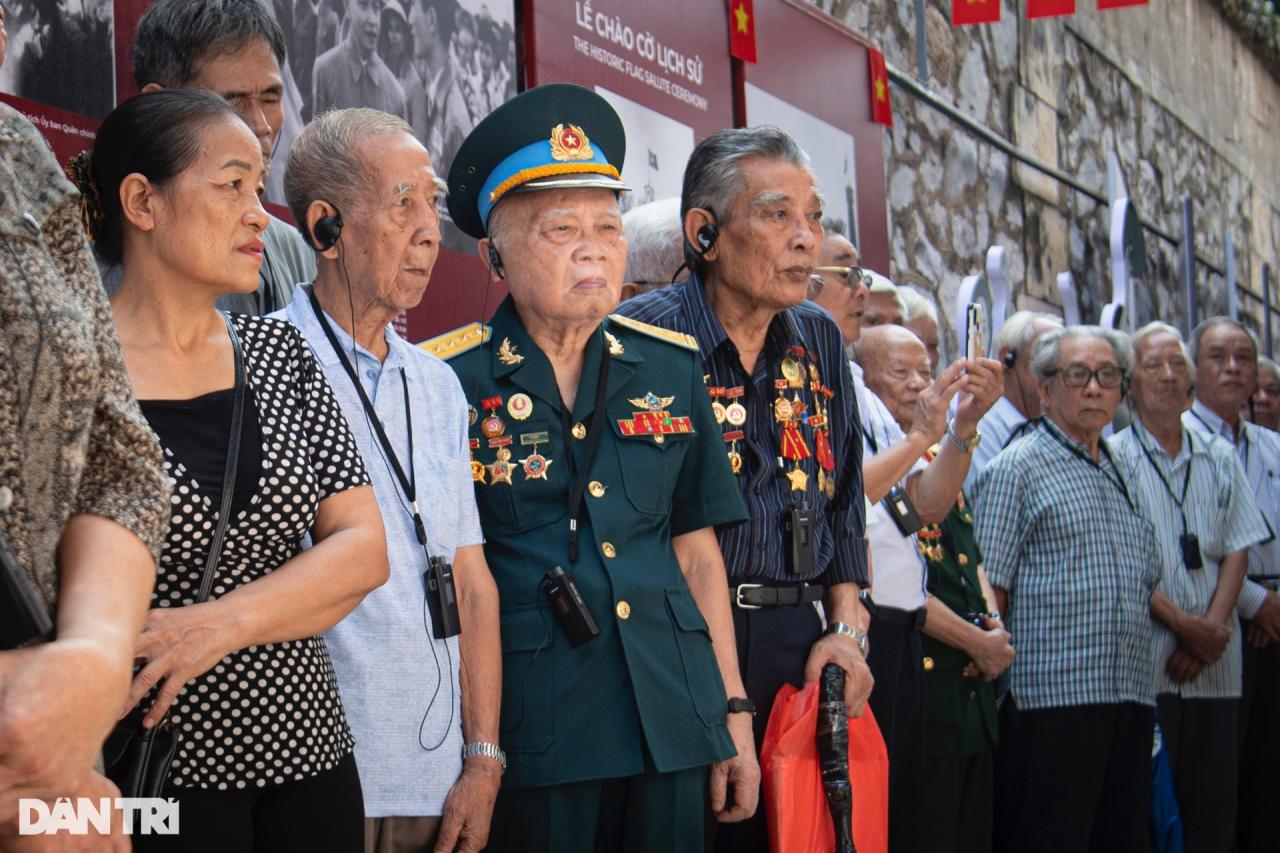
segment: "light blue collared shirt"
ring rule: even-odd
[[[387,583],[370,593],[355,610],[325,634],[350,727],[356,739],[355,753],[368,817],[441,815],[448,791],[462,770],[462,739],[458,671],[458,639],[433,640],[423,584],[429,561],[417,541],[406,499],[348,375],[318,321],[309,299],[310,285],[300,285],[288,307],[276,315],[299,327],[334,391],[364,457],[383,518],[391,573]],[[407,475],[409,470],[408,421],[412,421],[417,500],[427,530],[430,553],[453,560],[456,548],[483,543],[471,476],[467,404],[454,372],[436,357],[405,342],[389,325],[385,331],[389,354],[384,362],[356,345],[356,372]],[[327,317],[347,359],[351,358],[353,339],[332,318]],[[406,417],[402,375],[408,384],[410,417]]]
[[[1153,524],[1162,573],[1158,589],[1183,611],[1200,617],[1206,612],[1218,587],[1220,560],[1268,537],[1245,472],[1228,442],[1184,427],[1181,449],[1172,459],[1138,419],[1130,426],[1107,440],[1117,467],[1130,488],[1141,513]],[[1186,684],[1177,684],[1167,675],[1166,664],[1177,645],[1177,637],[1161,621],[1155,620],[1155,681],[1157,693],[1172,693],[1187,698],[1237,698],[1241,695],[1242,655],[1239,626],[1233,613],[1230,620],[1232,635],[1226,651],[1217,662],[1204,668],[1196,679]],[[1186,532],[1197,536],[1204,564],[1202,569],[1187,569],[1179,544],[1185,522]]]
[[[1280,435],[1241,419],[1239,441],[1229,424],[1197,399],[1190,410],[1183,414],[1183,425],[1209,435],[1215,435],[1233,445],[1246,473],[1258,507],[1269,530],[1270,541],[1249,548],[1247,573],[1251,577],[1280,578],[1280,541],[1273,534],[1280,530]],[[1253,617],[1265,598],[1267,589],[1247,579],[1239,597],[1239,612],[1246,619]]]

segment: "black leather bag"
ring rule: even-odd
[[[116,784],[124,797],[143,798],[160,797],[178,746],[178,737],[167,714],[151,729],[143,729],[142,722],[145,712],[140,708],[136,708],[115,726],[104,745],[103,753],[107,776]],[[237,472],[246,388],[243,354],[238,335],[230,318],[223,314],[233,348],[235,367],[235,380],[231,421],[219,519],[211,543],[195,604],[206,601],[210,592],[223,541],[228,525]]]

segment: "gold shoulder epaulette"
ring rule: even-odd
[[[445,361],[453,357],[471,350],[489,340],[492,333],[491,327],[479,322],[475,322],[419,343],[417,346]]]
[[[662,340],[693,351],[699,351],[697,339],[691,335],[638,321],[619,314],[610,314],[609,318],[611,322],[648,336]]]

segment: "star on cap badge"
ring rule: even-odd
[[[557,124],[552,130],[550,138],[551,154],[552,158],[557,161],[590,160],[595,156],[587,136],[579,126],[571,124]]]

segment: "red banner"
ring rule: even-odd
[[[868,48],[871,92],[872,118],[874,122],[887,126],[892,126],[892,114],[889,96],[889,82],[884,55],[880,51],[873,48]]]
[[[998,22],[1001,17],[1001,0],[952,0],[952,24],[957,26],[964,25]]]
[[[1097,0],[1097,9],[1102,10],[1131,6],[1147,5],[1150,0]]]
[[[752,0],[730,0],[729,28],[730,32],[730,55],[743,61],[753,63],[757,62],[755,15]]]
[[[1076,9],[1076,0],[1027,0],[1027,15],[1028,19],[1060,16],[1074,14]]]

